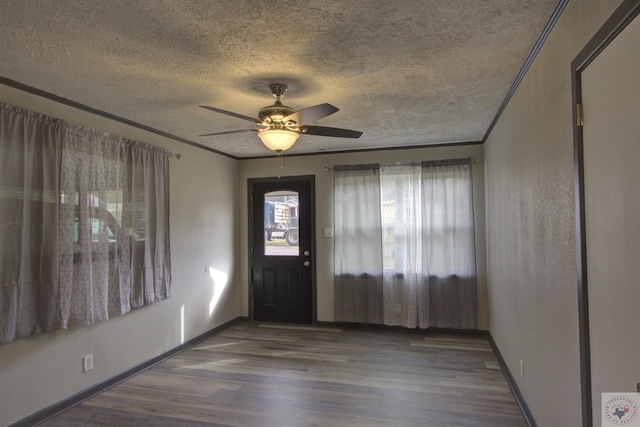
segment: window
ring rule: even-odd
[[[471,164],[469,159],[411,164],[382,165],[378,168],[370,166],[346,166],[334,168],[335,265],[335,307],[337,320],[361,322],[364,317],[371,323],[381,323],[411,327],[476,327],[476,293],[475,250]],[[359,264],[344,259],[360,253],[360,258],[367,261]],[[382,306],[382,315],[361,314],[372,309],[376,312]],[[370,224],[366,231],[362,224]]]
[[[264,209],[264,228],[265,232],[264,249],[264,254],[274,256],[299,256],[298,224],[298,216],[299,196],[297,192],[287,191],[277,191],[265,194]]]
[[[37,332],[90,323],[126,313],[133,308],[168,298],[170,294],[170,254],[168,212],[168,154],[164,150],[105,134],[0,103],[0,239],[3,243],[0,255],[0,345]]]

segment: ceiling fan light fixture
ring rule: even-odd
[[[271,150],[276,152],[280,158],[281,153],[294,145],[301,133],[318,136],[349,138],[360,138],[362,132],[345,129],[308,125],[340,110],[336,107],[327,103],[317,105],[298,110],[282,104],[281,99],[287,88],[285,84],[275,83],[269,86],[273,95],[276,99],[274,104],[261,108],[258,113],[258,119],[218,108],[202,105],[201,108],[251,122],[264,128],[242,129],[231,131],[203,134],[199,136],[208,136],[251,131],[257,133],[262,143]]]
[[[292,147],[295,143],[299,136],[299,133],[294,131],[283,129],[267,129],[258,132],[258,135],[264,145],[271,150],[275,151],[278,154]]]

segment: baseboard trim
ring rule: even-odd
[[[538,426],[528,405],[507,365],[490,333],[489,332],[488,337],[489,343],[498,362],[507,383],[526,422],[529,427],[538,427]]]
[[[97,384],[86,389],[55,404],[41,410],[9,426],[10,427],[28,427],[37,425],[64,412],[86,400],[91,398],[138,374],[172,357],[194,345],[223,331],[238,323],[249,320],[245,317],[238,317],[187,341],[184,343],[170,350]]]

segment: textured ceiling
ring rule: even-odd
[[[290,86],[282,102],[297,109],[328,102],[341,110],[315,124],[364,131],[359,140],[303,135],[288,154],[482,140],[501,104],[559,1],[555,0],[236,0],[232,1],[124,0],[0,0],[0,77],[8,79],[237,157],[270,155],[253,132],[199,138],[199,134],[253,127],[249,122],[198,108],[205,104],[256,118],[259,108],[274,103],[267,85],[277,81]]]

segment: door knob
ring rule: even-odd
[[[308,261],[304,261],[304,266],[306,267],[310,266],[310,262]]]

